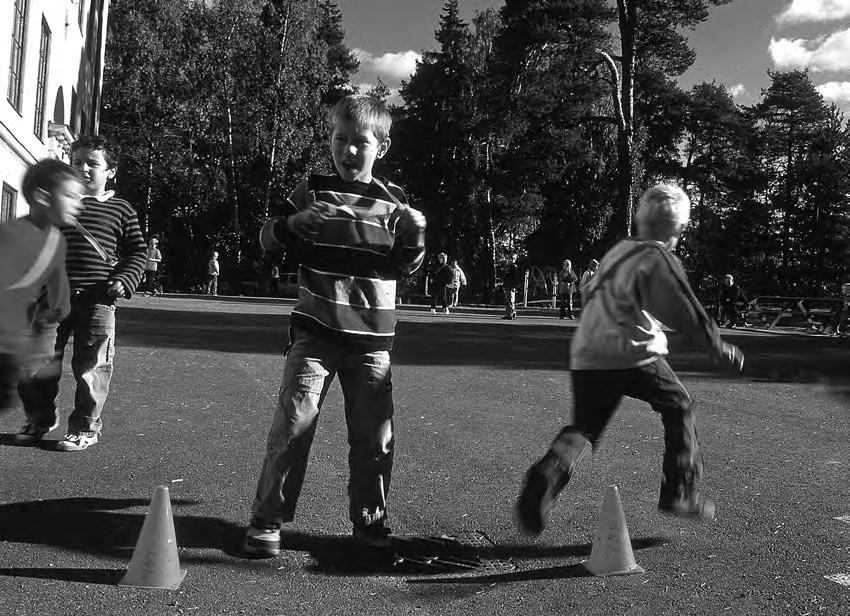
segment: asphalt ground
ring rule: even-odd
[[[742,376],[717,372],[702,353],[673,336],[671,362],[697,402],[706,469],[705,490],[717,502],[717,519],[705,525],[660,516],[656,509],[663,441],[660,420],[641,402],[625,400],[598,449],[567,488],[541,537],[532,541],[517,533],[512,510],[525,471],[569,417],[571,399],[566,360],[573,323],[539,313],[505,323],[497,310],[477,309],[436,316],[414,306],[400,309],[394,363],[397,445],[389,511],[399,550],[415,557],[440,552],[435,559],[388,560],[357,549],[349,539],[346,498],[347,448],[339,387],[332,387],[320,421],[296,522],[285,536],[282,556],[261,562],[242,559],[239,550],[280,379],[290,302],[162,297],[133,299],[119,308],[117,369],[104,417],[103,441],[83,453],[14,446],[13,435],[22,419],[14,413],[0,417],[0,463],[4,485],[0,501],[0,614],[464,614],[637,614],[846,615],[850,613],[850,516],[848,413],[850,406],[850,345],[834,338],[732,330],[723,334],[746,351],[749,366]],[[189,572],[177,591],[120,587],[156,485],[169,485],[181,565]],[[606,578],[588,577],[579,563],[589,557],[605,485],[619,487],[635,559],[646,573]],[[73,399],[68,362],[59,403],[65,417]]]

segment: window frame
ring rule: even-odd
[[[2,182],[2,196],[0,196],[0,223],[16,218],[16,213],[17,199],[18,191],[5,182]]]
[[[29,0],[14,0],[12,22],[12,37],[10,49],[9,80],[7,91],[7,100],[16,111],[21,115],[23,99],[24,72],[26,56],[26,41],[29,4]]]
[[[38,67],[34,122],[33,129],[36,136],[43,142],[45,128],[45,113],[47,86],[49,74],[49,61],[52,33],[47,22],[45,17],[42,15],[41,29],[39,51],[39,62]]]

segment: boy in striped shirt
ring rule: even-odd
[[[320,409],[333,377],[338,374],[344,397],[349,446],[349,515],[355,538],[370,546],[389,546],[386,503],[390,482],[394,449],[392,384],[390,358],[395,328],[396,280],[417,270],[424,257],[425,216],[405,204],[405,195],[398,186],[380,181],[371,174],[375,160],[384,157],[390,145],[391,116],[382,102],[370,96],[352,95],[336,103],[329,116],[330,147],[337,175],[312,175],[296,187],[288,198],[289,214],[270,220],[263,228],[260,239],[264,250],[286,247],[300,256],[298,299],[292,311],[289,345],[278,400],[244,545],[247,556],[270,557],[280,553],[280,524],[293,520]]]
[[[741,372],[744,359],[738,348],[722,341],[716,324],[709,318],[691,290],[682,266],[672,252],[690,217],[690,200],[678,186],[662,184],[650,188],[642,197],[636,216],[638,237],[620,241],[605,256],[583,294],[585,305],[572,345],[570,364],[574,398],[573,423],[559,433],[544,456],[529,469],[516,507],[521,528],[534,536],[542,531],[554,502],[584,459],[596,445],[624,395],[645,401],[661,416],[666,439],[658,510],[672,515],[707,520],[714,518],[714,504],[698,492],[702,468],[692,400],[664,357],[668,354],[667,339],[661,324],[701,339],[715,360]]]
[[[74,224],[61,228],[68,245],[66,265],[71,290],[71,314],[59,324],[58,329],[45,332],[39,343],[53,350],[52,361],[21,379],[18,390],[26,415],[26,424],[15,438],[22,444],[35,444],[59,424],[55,401],[58,392],[65,347],[73,334],[72,368],[76,382],[74,409],[68,418],[68,434],[55,445],[59,451],[80,451],[98,442],[102,426],[101,418],[113,371],[115,328],[115,308],[118,298],[130,298],[141,278],[148,255],[135,210],[125,201],[114,196],[114,191],[105,189],[107,182],[114,177],[117,169],[117,153],[103,137],[84,137],[72,144],[72,165],[82,174],[86,191],[83,201],[85,208]]]
[[[44,159],[31,166],[22,180],[22,195],[30,205],[30,212],[26,217],[0,225],[0,413],[12,407],[21,368],[37,359],[35,351],[30,345],[34,333],[51,326],[65,317],[70,310],[70,294],[65,265],[66,243],[59,229],[59,225],[70,224],[83,206],[80,200],[83,187],[79,174],[71,167],[57,159]]]

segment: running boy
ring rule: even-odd
[[[665,439],[659,511],[683,517],[713,519],[715,505],[698,492],[702,468],[692,400],[664,357],[669,352],[661,322],[675,330],[698,335],[705,343],[714,357],[739,371],[743,369],[743,355],[738,348],[722,341],[714,321],[708,317],[692,292],[680,262],[672,253],[690,216],[690,200],[678,186],[661,184],[651,188],[642,196],[636,216],[638,237],[621,241],[606,254],[585,292],[586,304],[571,349],[571,371],[574,398],[573,423],[559,433],[544,456],[530,468],[517,504],[519,523],[528,534],[540,534],[557,497],[603,433],[624,395],[645,401],[662,417]]]
[[[373,164],[390,148],[391,116],[381,101],[365,95],[353,95],[341,99],[329,113],[330,147],[337,175],[312,175],[296,187],[288,199],[290,214],[270,220],[262,229],[260,241],[265,250],[286,246],[300,253],[299,297],[292,311],[289,346],[274,417],[244,545],[247,556],[272,557],[280,552],[280,524],[293,520],[320,409],[333,377],[338,374],[343,392],[349,444],[349,515],[355,538],[371,546],[388,546],[387,503],[394,451],[392,386],[390,356],[395,327],[396,280],[417,270],[424,257],[425,216],[404,204],[404,194],[398,186],[380,181],[372,175]]]
[[[70,310],[70,293],[65,267],[66,244],[58,226],[72,223],[82,207],[80,198],[83,191],[83,186],[79,175],[73,168],[58,160],[44,159],[31,166],[24,175],[21,194],[31,206],[28,216],[0,226],[0,414],[12,406],[22,363],[30,364],[37,349],[27,346],[36,330],[53,325],[66,316]]]
[[[15,438],[20,444],[35,444],[59,424],[55,402],[62,373],[61,369],[66,347],[73,337],[73,354],[71,365],[76,383],[73,411],[69,414],[67,434],[55,445],[58,451],[80,451],[98,443],[102,428],[102,415],[112,377],[115,352],[116,305],[118,298],[130,298],[141,278],[146,261],[146,245],[140,230],[136,213],[128,202],[115,197],[113,190],[106,190],[107,183],[115,176],[117,169],[117,152],[104,137],[86,135],[72,144],[72,164],[82,175],[86,192],[83,202],[85,206],[76,223],[61,228],[68,245],[66,264],[71,291],[71,312],[56,329],[44,332],[39,344],[47,345],[55,351],[52,360],[21,379],[18,390],[26,416],[26,423]]]

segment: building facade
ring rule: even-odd
[[[29,208],[20,195],[20,183],[28,165],[47,156],[70,162],[70,143],[81,135],[98,133],[107,21],[110,0],[0,0],[0,57],[9,58],[8,66],[0,66],[0,183],[2,187],[2,203],[0,207],[0,222],[25,214]]]

